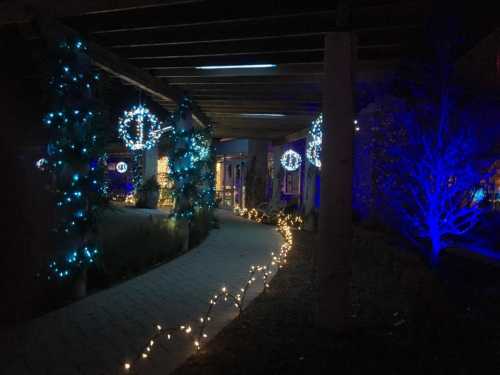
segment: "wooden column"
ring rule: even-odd
[[[248,159],[249,165],[246,178],[246,190],[247,208],[253,208],[264,202],[266,197],[267,169],[267,157],[268,141],[260,140],[249,140],[249,147],[248,151],[249,161]]]
[[[158,159],[158,149],[159,148],[155,147],[151,149],[144,152],[144,157],[143,176],[143,180],[146,181],[153,176],[157,175]]]
[[[312,164],[307,160],[305,160],[304,180],[303,185],[304,192],[303,195],[302,209],[304,217],[304,229],[312,231],[316,229],[315,225],[317,220],[317,211],[314,205],[314,200],[316,192],[316,180],[318,173],[318,168]]]
[[[341,333],[349,328],[351,316],[351,300],[350,285],[352,270],[352,163],[353,117],[352,67],[353,43],[352,34],[348,32],[336,32],[325,35],[325,77],[323,97],[324,128],[323,133],[320,218],[319,227],[319,241],[316,257],[319,286],[319,297],[317,315],[317,325]]]
[[[277,208],[279,205],[281,196],[281,192],[283,181],[283,169],[281,165],[280,159],[283,152],[283,146],[274,146],[273,151],[273,165],[272,188],[272,193],[271,204],[270,204],[272,208]]]

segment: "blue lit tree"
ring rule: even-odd
[[[481,179],[480,168],[477,163],[481,149],[476,133],[476,125],[467,112],[467,98],[453,80],[454,59],[457,54],[460,40],[458,29],[441,19],[431,30],[432,41],[436,47],[430,61],[415,61],[399,74],[397,78],[375,95],[380,98],[390,93],[399,99],[391,100],[391,106],[382,107],[372,124],[361,125],[361,131],[372,132],[368,138],[375,139],[375,144],[369,145],[375,177],[376,196],[372,197],[376,202],[377,215],[384,223],[399,227],[400,231],[415,243],[426,250],[433,265],[437,264],[442,250],[456,241],[478,223],[482,210],[473,201],[474,191]]]
[[[480,181],[480,175],[475,164],[478,149],[470,132],[461,129],[453,130],[450,124],[450,103],[443,103],[439,109],[439,119],[436,129],[426,128],[418,121],[416,112],[408,111],[403,117],[407,138],[404,145],[393,146],[392,151],[394,156],[391,177],[385,181],[387,189],[390,193],[391,205],[399,215],[405,234],[416,240],[426,239],[430,241],[431,249],[431,261],[434,265],[438,261],[441,250],[450,244],[450,240],[463,234],[477,224],[481,210],[472,203],[471,189]]]
[[[452,100],[449,90],[445,85],[435,101],[421,97],[415,104],[405,106],[396,114],[395,123],[401,125],[404,134],[399,141],[390,147],[382,185],[386,195],[386,200],[403,232],[418,244],[426,243],[430,244],[430,259],[432,264],[436,266],[441,251],[451,244],[453,240],[467,232],[477,224],[482,210],[472,202],[473,195],[471,193],[480,180],[480,174],[476,163],[479,149],[466,115]]]
[[[47,170],[53,177],[53,191],[56,208],[56,221],[53,229],[56,254],[49,264],[48,279],[62,279],[70,277],[94,263],[99,252],[95,233],[97,216],[107,201],[104,179],[105,161],[102,117],[94,96],[95,90],[94,85],[99,78],[92,70],[85,44],[81,40],[72,38],[62,42],[50,50],[53,69],[49,77],[49,104],[50,110],[44,117],[43,122],[49,133],[49,140],[47,148]]]

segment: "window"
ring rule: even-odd
[[[299,195],[300,193],[300,173],[299,171],[287,172],[289,171],[285,172],[285,180],[284,193],[290,195]]]

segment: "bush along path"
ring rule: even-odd
[[[237,310],[240,315],[245,307],[245,299],[252,285],[260,275],[266,289],[269,288],[269,281],[275,270],[283,268],[287,261],[287,256],[293,245],[292,229],[297,221],[290,215],[279,215],[277,218],[277,230],[283,238],[283,242],[280,248],[276,251],[271,252],[267,264],[255,265],[251,265],[249,271],[249,275],[245,283],[237,291],[232,291],[225,285],[209,299],[207,309],[197,322],[188,322],[177,327],[165,327],[161,324],[155,324],[155,333],[146,340],[146,344],[143,351],[138,354],[132,361],[127,361],[123,364],[123,368],[126,372],[137,373],[136,368],[137,363],[142,360],[146,360],[154,354],[154,349],[158,346],[168,350],[167,344],[172,341],[184,336],[192,341],[194,351],[200,351],[203,341],[207,341],[208,337],[206,330],[212,319],[214,306],[218,303],[231,303]]]

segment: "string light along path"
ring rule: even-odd
[[[208,330],[213,317],[216,313],[217,304],[231,304],[240,314],[246,306],[246,298],[253,285],[260,278],[264,284],[264,288],[269,288],[270,279],[275,272],[286,265],[288,252],[292,249],[293,241],[292,229],[296,228],[300,230],[302,225],[302,218],[295,216],[278,214],[276,229],[283,239],[283,243],[275,251],[271,251],[265,263],[250,266],[246,279],[239,288],[232,289],[225,285],[213,294],[208,301],[206,311],[195,321],[189,321],[176,327],[167,327],[159,323],[155,324],[155,331],[146,341],[144,348],[131,360],[124,361],[123,372],[141,373],[139,365],[153,356],[157,347],[166,350],[176,346],[179,341],[188,340],[192,342],[194,352],[200,350],[202,343],[208,340]],[[236,209],[235,214],[260,223],[262,219],[256,210],[242,210]]]
[[[248,279],[249,266],[268,262],[270,251],[279,250],[283,239],[272,225],[260,225],[246,219],[235,216],[232,212],[216,210],[221,228],[212,230],[205,241],[185,254],[144,274],[110,288],[91,295],[84,299],[32,321],[28,327],[20,327],[11,332],[0,332],[0,338],[6,345],[3,357],[16,359],[3,365],[2,372],[6,374],[49,374],[53,375],[102,374],[110,375],[123,374],[125,360],[131,361],[145,349],[149,337],[157,332],[156,324],[160,324],[162,328],[175,327],[181,335],[165,343],[165,350],[156,342],[148,359],[140,359],[134,370],[144,375],[167,374],[182,363],[194,350],[193,338],[180,331],[180,325],[191,324],[193,334],[197,334],[199,318],[206,313],[209,299],[225,285],[230,292],[236,291]],[[221,301],[215,307],[206,333],[210,339],[239,313],[232,304]],[[250,303],[252,298],[262,291],[263,284],[259,274],[249,290],[244,304]]]

